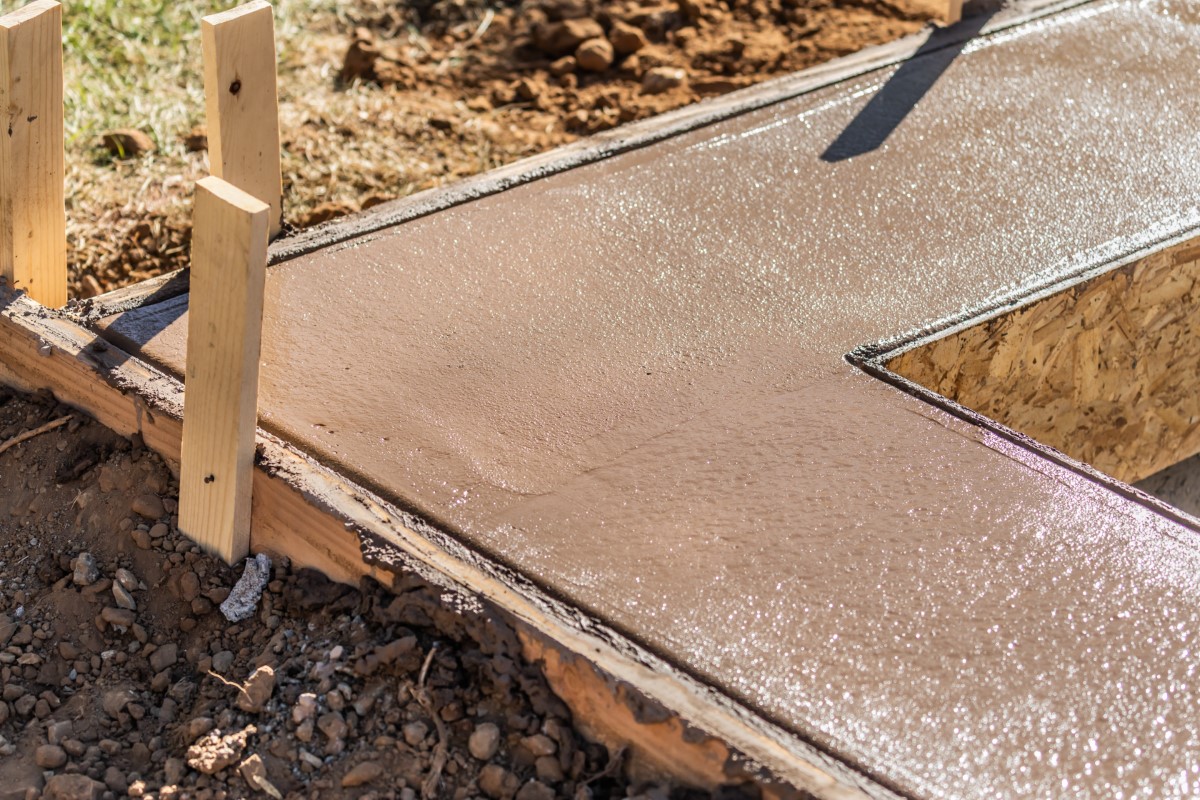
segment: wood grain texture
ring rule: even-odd
[[[0,18],[0,106],[4,111],[0,141],[0,276],[11,288],[26,291],[31,298],[49,307],[60,308],[67,302],[67,273],[64,190],[64,152],[61,5],[53,0],[39,0]]]
[[[184,416],[180,481],[179,529],[214,554],[231,563],[249,552],[254,444],[257,425],[257,395],[267,243],[269,206],[217,177],[208,177],[198,182],[195,195],[191,267],[190,322],[187,346]]]
[[[212,174],[227,181],[270,206],[270,237],[278,234],[282,224],[282,187],[273,13],[272,6],[263,0],[256,0],[229,11],[204,17],[201,24],[208,139]]]
[[[1200,452],[1200,239],[1191,239],[992,319],[901,354],[887,364],[894,372],[1130,484]]]

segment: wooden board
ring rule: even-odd
[[[452,539],[316,463],[284,442],[259,430],[253,491],[251,550],[288,556],[296,566],[315,566],[335,579],[353,584],[366,575],[390,587],[401,570],[413,570],[432,583],[486,605],[520,634],[528,657],[541,664],[548,681],[562,696],[584,729],[613,746],[627,745],[633,774],[666,774],[688,785],[709,789],[728,783],[757,783],[768,797],[813,797],[835,800],[897,797],[890,791],[782,729],[753,714],[574,609],[560,605],[533,586],[487,562]],[[122,435],[140,434],[145,444],[178,468],[182,428],[183,385],[104,341],[64,314],[52,312],[22,297],[0,294],[0,382],[28,390],[47,388],[61,401],[81,409]]]
[[[270,206],[212,175],[196,183],[193,225],[189,311],[191,322],[187,343],[184,422],[181,453],[179,529],[208,551],[233,564],[249,552],[252,474],[257,416],[257,395]]]
[[[0,18],[0,108],[5,110],[0,140],[0,277],[12,288],[26,291],[32,298],[49,307],[60,308],[67,302],[67,275],[64,187],[64,152],[61,5],[53,0],[39,0]]]
[[[277,235],[282,226],[282,189],[273,12],[271,5],[263,0],[256,0],[228,11],[204,17],[201,26],[209,152],[212,174],[227,181],[270,206],[270,237]]]
[[[1190,239],[980,323],[910,350],[887,362],[890,370],[1129,484],[1200,452],[1200,245],[1200,238]]]

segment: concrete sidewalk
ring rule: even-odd
[[[766,719],[821,747],[899,793],[923,797],[1182,797],[1200,794],[1200,651],[1200,554],[1195,533],[1072,472],[950,416],[861,372],[844,359],[850,350],[971,314],[1001,299],[1118,259],[1199,227],[1200,11],[1187,3],[1098,2],[920,55],[911,61],[294,259],[269,270],[260,399],[262,426],[565,599]],[[187,319],[183,298],[102,320],[112,340],[181,375]]]

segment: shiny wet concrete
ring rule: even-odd
[[[261,386],[262,424],[577,604],[748,706],[906,793],[923,797],[1182,797],[1200,793],[1200,653],[1200,555],[1196,534],[1101,486],[864,374],[843,359],[847,351],[980,309],[997,299],[1110,260],[1199,225],[1200,11],[1188,3],[1107,1],[976,40],[951,62],[938,52],[589,166],[585,166],[278,265],[269,272]],[[105,320],[110,336],[179,372],[187,323],[181,300]]]

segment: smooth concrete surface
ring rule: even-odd
[[[951,61],[945,51],[284,263],[269,270],[261,388],[262,424],[537,581],[750,707],[907,794],[922,797],[1184,797],[1200,794],[1200,551],[1196,534],[1117,494],[861,373],[843,359],[850,349],[915,330],[1199,226],[1200,7],[1185,2],[1099,2],[975,41]],[[184,351],[185,305],[177,300],[105,320],[110,336],[179,372]]]

